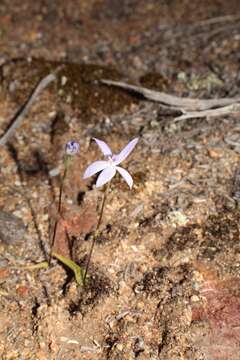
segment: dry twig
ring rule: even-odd
[[[5,145],[9,139],[15,129],[19,127],[23,119],[26,115],[27,113],[30,109],[33,103],[41,92],[52,82],[56,80],[56,75],[54,74],[49,74],[40,81],[35,88],[23,106],[17,112],[14,116],[10,122],[10,124],[4,134],[0,139],[0,145]]]
[[[233,103],[233,104],[214,109],[211,109],[203,111],[195,111],[189,112],[183,111],[182,110],[183,114],[175,119],[175,121],[179,121],[189,119],[195,118],[210,117],[217,117],[230,114],[239,113],[240,111],[240,103]]]
[[[172,95],[166,93],[148,89],[144,87],[132,85],[122,82],[113,81],[109,80],[102,80],[101,82],[107,85],[119,87],[133,92],[141,95],[145,98],[152,101],[158,102],[165,106],[166,106],[175,111],[178,110],[183,114],[176,119],[181,120],[200,117],[220,116],[240,111],[240,97],[232,98],[206,99],[202,99],[184,98]]]

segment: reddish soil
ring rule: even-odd
[[[224,117],[195,119],[177,122],[173,113],[159,104],[146,101],[136,95],[101,84],[100,79],[122,80],[180,96],[202,98],[230,97],[239,95],[240,5],[238,0],[186,1],[123,0],[55,1],[2,0],[0,4],[0,123],[2,135],[16,112],[22,107],[39,81],[48,74],[58,69],[57,80],[41,93],[19,127],[14,132],[7,145],[1,146],[0,173],[0,358],[4,360],[43,360],[47,359],[106,360],[145,359],[178,360],[238,360],[240,352],[240,245],[239,241],[240,215],[240,137],[239,114]],[[53,258],[49,267],[39,268],[33,266],[49,259],[52,225],[57,218],[56,207],[63,164],[64,146],[70,138],[79,141],[81,150],[71,163],[64,187],[64,215],[58,230],[55,249],[85,268],[103,191],[95,187],[95,177],[85,181],[81,177],[87,165],[100,157],[99,149],[90,141],[93,136],[105,140],[116,153],[132,138],[139,136],[140,141],[124,166],[133,175],[134,185],[131,191],[118,175],[111,183],[103,219],[90,266],[88,283],[85,287],[77,284],[70,269]],[[67,239],[65,229],[70,233]]]

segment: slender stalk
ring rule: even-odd
[[[90,250],[87,262],[86,269],[84,273],[83,280],[83,285],[85,285],[86,281],[87,274],[89,269],[90,262],[95,244],[99,230],[102,220],[107,194],[109,187],[110,182],[109,181],[107,185],[105,188],[103,198],[102,200],[100,212],[96,228],[94,232]]]
[[[65,163],[64,173],[63,176],[61,180],[59,195],[58,210],[59,213],[61,213],[62,202],[62,198],[64,183],[67,173],[67,167]]]
[[[61,216],[62,200],[63,191],[65,178],[66,178],[68,167],[68,157],[65,157],[64,162],[64,172],[60,182],[60,186],[58,204],[58,216]],[[55,241],[56,236],[57,232],[57,228],[59,219],[58,218],[55,222],[54,226],[53,235],[51,243],[50,254],[49,260],[49,264],[50,264],[52,257],[52,252]]]
[[[48,262],[50,266],[50,264],[52,259],[52,252],[55,241],[55,239],[57,231],[58,220],[56,220],[54,224],[54,227],[52,239],[50,249],[50,253]]]

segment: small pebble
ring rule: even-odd
[[[193,295],[192,297],[191,295],[191,301],[194,302],[199,302],[200,300],[198,296],[197,295]]]
[[[61,79],[61,85],[63,86],[67,83],[67,79],[68,80],[66,76],[62,76]]]
[[[8,245],[17,243],[23,240],[24,236],[26,233],[26,229],[22,219],[10,213],[0,210],[0,240],[4,243]]]
[[[49,173],[50,177],[54,177],[59,175],[60,173],[60,169],[57,167],[49,171]]]

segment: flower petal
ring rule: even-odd
[[[111,156],[112,154],[112,152],[108,145],[103,141],[95,138],[93,138],[101,150],[105,157],[106,156]]]
[[[116,166],[117,171],[118,171],[127,183],[129,185],[130,189],[131,189],[133,185],[133,181],[132,177],[129,173],[129,172],[122,168],[123,167]]]
[[[105,184],[113,178],[116,173],[116,167],[112,166],[109,166],[105,169],[104,169],[98,177],[96,184],[96,187],[99,187]]]
[[[118,155],[115,155],[113,159],[115,164],[116,165],[120,164],[123,160],[124,161],[127,157],[132,151],[136,145],[139,139],[140,138],[136,138],[132,140],[131,140]]]
[[[100,171],[108,167],[109,165],[110,164],[106,161],[96,161],[87,167],[87,168],[84,173],[83,178],[84,179],[90,177]]]

